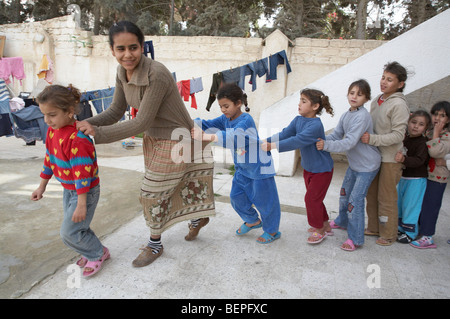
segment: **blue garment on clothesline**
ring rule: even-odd
[[[289,63],[287,58],[285,50],[284,50],[270,56],[269,59],[269,79],[272,80],[276,80],[277,78],[277,66],[281,64],[282,65],[286,64],[287,73],[289,73],[292,71]]]

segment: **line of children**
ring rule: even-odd
[[[240,110],[243,104],[248,113],[247,95],[235,84],[224,84],[216,94],[223,115],[212,120],[196,119],[190,135],[196,140],[213,142],[232,151],[236,171],[234,175],[230,194],[231,204],[244,222],[235,232],[240,236],[262,227],[263,233],[256,241],[261,244],[268,244],[281,237],[280,226],[280,204],[275,179],[275,171],[270,151],[275,148],[282,152],[300,149],[306,190],[305,201],[310,234],[306,243],[319,244],[337,228],[347,229],[348,238],[341,246],[342,250],[353,251],[364,243],[364,235],[380,235],[376,243],[389,246],[392,241],[388,224],[396,217],[397,240],[417,248],[436,248],[432,238],[450,172],[443,157],[450,152],[450,102],[439,102],[431,108],[431,118],[426,111],[416,111],[408,119],[406,136],[401,143],[397,142],[399,135],[404,134],[405,100],[402,92],[407,71],[396,62],[386,65],[380,84],[382,94],[373,101],[370,114],[363,106],[370,98],[370,85],[363,79],[350,84],[347,95],[350,108],[341,117],[333,133],[325,136],[323,125],[319,116],[324,110],[333,116],[333,110],[328,98],[322,91],[311,89],[301,90],[298,114],[285,129],[264,141],[260,140],[253,118]],[[61,236],[64,243],[82,255],[76,264],[84,268],[83,276],[91,276],[100,270],[104,261],[110,257],[109,250],[103,246],[90,227],[100,193],[95,149],[92,140],[76,128],[74,115],[81,93],[75,88],[53,85],[46,88],[38,97],[40,108],[49,127],[47,135],[46,152],[40,186],[32,193],[31,200],[41,199],[50,178],[54,175],[62,184],[64,191],[63,203],[64,213]],[[339,202],[339,216],[330,223],[326,207],[323,202],[332,179],[334,164],[329,152],[346,152],[349,165],[342,184]],[[395,197],[399,215],[376,212],[393,206],[385,205]],[[364,200],[367,199],[368,228],[365,230]],[[403,168],[401,177],[396,184],[398,167]],[[431,123],[433,128],[424,136],[426,130]],[[388,198],[380,197],[387,192],[392,192]]]

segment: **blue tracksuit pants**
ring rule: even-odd
[[[425,193],[427,182],[427,178],[421,178],[409,179],[401,178],[397,186],[398,200],[398,213],[399,223],[398,227],[399,231],[406,233],[410,238],[415,239],[418,234],[418,223],[422,205],[423,198]]]
[[[264,231],[270,233],[274,233],[278,232],[279,228],[281,211],[277,188],[274,177],[271,177],[263,179],[251,179],[243,175],[238,171],[236,171],[232,183],[232,187],[230,197],[232,206],[244,221],[249,224],[257,222],[259,220],[258,213],[252,205],[253,204],[259,212],[261,216],[262,225]]]

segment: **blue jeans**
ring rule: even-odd
[[[253,203],[261,215],[262,226],[264,231],[271,234],[278,232],[279,228],[281,212],[277,188],[274,177],[272,177],[261,179],[251,179],[243,175],[238,171],[236,171],[232,182],[232,188],[230,194],[230,198],[232,206],[244,221],[249,224],[255,223],[259,220],[258,213],[252,206]]]
[[[63,196],[63,200],[64,216],[60,231],[61,238],[65,245],[71,248],[86,258],[90,261],[95,261],[100,259],[103,254],[103,246],[95,234],[90,228],[90,224],[93,218],[100,194],[100,185],[94,186],[96,187],[91,188],[87,195],[87,208],[86,219],[78,223],[72,222],[72,216],[78,203],[78,196],[75,190],[70,190],[64,189]]]
[[[344,178],[341,189],[339,207],[339,216],[336,218],[335,223],[340,226],[347,229],[348,235],[355,245],[362,245],[364,242],[365,214],[365,200],[368,189],[377,173],[378,173],[378,169],[371,172],[356,172],[349,167]]]

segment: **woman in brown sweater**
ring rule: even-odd
[[[151,232],[150,241],[143,251],[133,262],[133,266],[140,267],[148,265],[162,254],[161,233],[179,221],[192,220],[186,240],[195,239],[201,227],[205,226],[209,220],[208,216],[215,215],[213,184],[213,161],[210,149],[194,147],[190,138],[190,130],[194,126],[183,102],[171,73],[164,65],[143,55],[144,36],[140,29],[131,22],[121,21],[113,25],[109,31],[109,39],[112,53],[119,63],[116,79],[115,92],[111,106],[103,112],[77,124],[78,129],[94,137],[96,144],[114,142],[144,132],[143,144],[145,167],[145,174],[141,188],[140,201],[143,206],[144,216]],[[137,116],[133,120],[119,122],[126,111],[128,105],[138,110]]]

